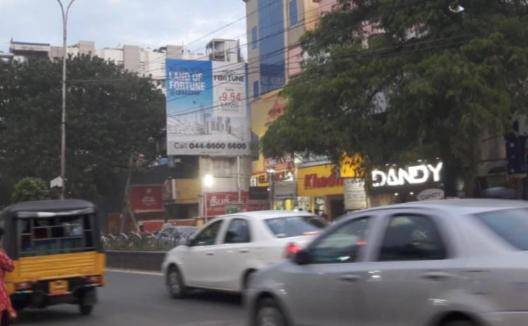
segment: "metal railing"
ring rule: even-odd
[[[176,235],[172,236],[151,234],[142,234],[135,232],[130,233],[112,234],[106,234],[101,237],[102,244],[105,250],[117,250],[140,251],[168,251],[175,247],[184,243],[188,240],[189,236],[183,235]]]

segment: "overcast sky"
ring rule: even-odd
[[[204,53],[203,47],[206,41],[214,37],[239,39],[245,44],[245,20],[243,19],[227,29],[201,39],[205,35],[244,16],[246,7],[242,0],[76,0],[71,10],[70,21],[69,44],[73,44],[80,40],[96,41],[96,48],[113,47],[125,44],[139,45],[145,47],[158,47],[170,44],[186,44],[189,49]],[[62,36],[62,26],[59,6],[56,0],[0,0],[0,51],[7,51],[11,37],[16,41],[39,42],[60,45]]]

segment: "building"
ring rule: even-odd
[[[337,0],[242,0],[246,3],[248,50],[248,80],[251,103],[252,132],[260,138],[264,135],[270,123],[282,115],[286,107],[286,101],[278,95],[289,79],[302,72],[303,55],[299,40],[306,32],[315,28],[320,18],[337,4]],[[325,157],[285,157],[277,159],[266,158],[261,155],[253,162],[251,184],[254,188],[268,188],[273,208],[290,210],[297,209],[316,212],[335,218],[344,212],[344,180],[339,178],[334,165]]]
[[[132,216],[137,222],[154,218],[176,219],[180,220],[191,219],[201,216],[212,217],[233,209],[256,209],[260,203],[251,202],[249,198],[249,181],[251,174],[251,160],[248,155],[234,156],[213,156],[198,154],[183,153],[169,157],[167,168],[154,167],[143,178],[133,178],[130,197]],[[169,45],[153,49],[130,45],[119,47],[98,49],[94,42],[82,41],[67,48],[67,54],[71,56],[87,55],[99,57],[124,67],[124,69],[142,76],[148,76],[161,88],[166,89],[167,61],[204,63],[214,67],[208,74],[215,80],[215,85],[231,84],[218,88],[221,94],[226,94],[226,100],[222,103],[228,110],[232,110],[232,96],[243,103],[240,109],[244,117],[248,117],[246,101],[247,67],[241,56],[239,40],[213,39],[207,45],[207,53],[193,53],[180,45]],[[60,59],[63,55],[63,48],[44,44],[28,43],[11,41],[10,54],[22,61],[36,59]],[[250,135],[248,122],[242,123],[242,127],[233,123],[238,119],[237,112],[233,111],[221,121],[215,115],[219,108],[206,118],[207,122],[200,132],[210,134],[213,138],[221,132],[228,131],[229,135],[235,135],[243,128],[247,128],[247,134]],[[243,86],[243,91],[233,90],[232,86],[236,81]],[[202,181],[208,176],[213,181],[206,185]],[[183,81],[191,83],[193,88],[196,84],[196,80]],[[162,196],[164,206],[158,206]]]
[[[13,54],[9,53],[5,53],[0,51],[0,63],[10,63],[12,62],[14,57]]]
[[[153,80],[160,88],[164,88],[165,82],[165,62],[166,58],[207,60],[209,58],[203,53],[195,53],[190,51],[183,46],[179,45],[169,45],[154,49],[140,47],[133,45],[124,45],[121,47],[114,47],[97,49],[95,43],[91,41],[79,41],[78,43],[67,47],[67,53],[72,56],[85,55],[93,55],[115,63],[115,64],[123,66],[126,70],[137,73],[142,76],[150,76]],[[40,43],[20,42],[11,40],[10,45],[10,53],[16,61],[22,62],[34,59],[60,59],[63,55],[63,48],[60,46],[55,46],[45,43]],[[237,41],[223,40],[227,42],[239,42]]]
[[[47,43],[39,43],[23,42],[19,42],[11,40],[9,50],[13,56],[14,60],[20,62],[24,62],[29,60],[33,60],[44,59],[49,58],[49,54],[51,49],[51,45]]]
[[[238,40],[218,39],[212,39],[206,46],[206,53],[211,61],[219,61],[226,62],[237,63],[242,61],[240,50],[240,43]]]

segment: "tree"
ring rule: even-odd
[[[127,168],[131,156],[143,155],[147,161],[157,155],[153,141],[159,140],[164,123],[164,96],[151,80],[126,71],[122,67],[96,57],[81,56],[68,58],[67,144],[67,196],[94,199],[99,196],[116,194],[117,175]],[[0,182],[12,185],[14,181],[26,176],[51,180],[59,174],[61,112],[60,107],[61,65],[59,61],[38,60],[25,63],[0,64]]]
[[[11,202],[15,203],[27,201],[42,200],[47,199],[49,195],[49,191],[46,184],[42,179],[36,178],[28,178],[30,177],[21,179],[14,187],[14,190],[11,196]]]
[[[484,134],[504,133],[509,127],[512,114],[526,109],[528,90],[528,8],[526,1],[469,0],[460,2],[466,12],[455,14],[448,9],[449,2],[442,0],[421,1],[401,0],[381,0],[375,1],[341,0],[337,10],[324,16],[315,31],[306,34],[302,41],[302,48],[309,57],[304,64],[304,72],[288,84],[283,93],[289,101],[286,113],[272,124],[261,142],[266,156],[277,156],[293,152],[306,151],[337,158],[344,153],[363,152],[369,164],[393,163],[413,159],[429,159],[440,157],[445,163],[444,178],[447,195],[455,195],[457,179],[472,180],[479,157],[479,143]]]

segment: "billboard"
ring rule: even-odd
[[[167,59],[166,64],[167,114],[167,149],[168,155],[199,155],[222,156],[242,156],[250,154],[250,145],[251,137],[248,118],[248,111],[246,95],[246,64],[205,61]]]
[[[132,185],[130,189],[129,195],[131,207],[135,214],[148,213],[155,213],[164,212],[164,206],[162,193],[163,193],[163,185]]]

